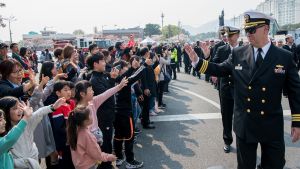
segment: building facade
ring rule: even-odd
[[[144,35],[143,34],[144,30],[142,28],[138,27],[134,28],[124,29],[108,30],[103,30],[103,34],[104,38],[106,36],[116,36],[120,38],[125,37],[129,37],[130,35],[134,35],[135,38],[143,38]]]
[[[259,4],[256,9],[257,11],[265,13],[270,15],[275,18],[280,26],[288,24],[291,24],[300,23],[300,0],[265,0],[265,1]]]

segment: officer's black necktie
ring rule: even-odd
[[[262,63],[263,62],[263,58],[261,53],[263,52],[262,49],[263,48],[258,48],[258,52],[255,65],[256,67],[256,69],[258,69]]]

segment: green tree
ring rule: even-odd
[[[160,29],[160,25],[156,24],[153,24],[149,23],[145,25],[144,31],[144,35],[147,36],[156,35],[160,35],[161,33]]]
[[[166,25],[168,26],[164,26],[162,32],[162,33],[165,39],[166,38],[170,38],[177,35],[183,33],[181,34],[189,35],[191,34],[187,31],[178,27],[179,26],[173,25]]]
[[[76,35],[84,35],[85,34],[83,30],[79,29],[75,30],[74,30],[73,34]]]
[[[191,39],[195,41],[200,40],[205,40],[213,38],[217,38],[218,36],[217,32],[208,32],[206,33],[201,33],[191,37]]]
[[[181,34],[182,32],[185,36],[186,35],[190,36],[190,34],[187,30],[183,29],[181,29]]]

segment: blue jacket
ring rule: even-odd
[[[27,123],[25,120],[21,120],[18,124],[9,131],[8,134],[3,137],[0,137],[0,169],[14,169],[14,164],[12,155],[8,152],[17,141],[24,131],[25,127],[26,127]]]

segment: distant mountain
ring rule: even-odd
[[[217,19],[206,23],[199,27],[195,27],[188,25],[183,25],[183,29],[187,30],[191,35],[195,35],[201,33],[214,32],[218,30],[219,20]],[[232,21],[230,20],[225,20],[225,25],[232,25]]]

